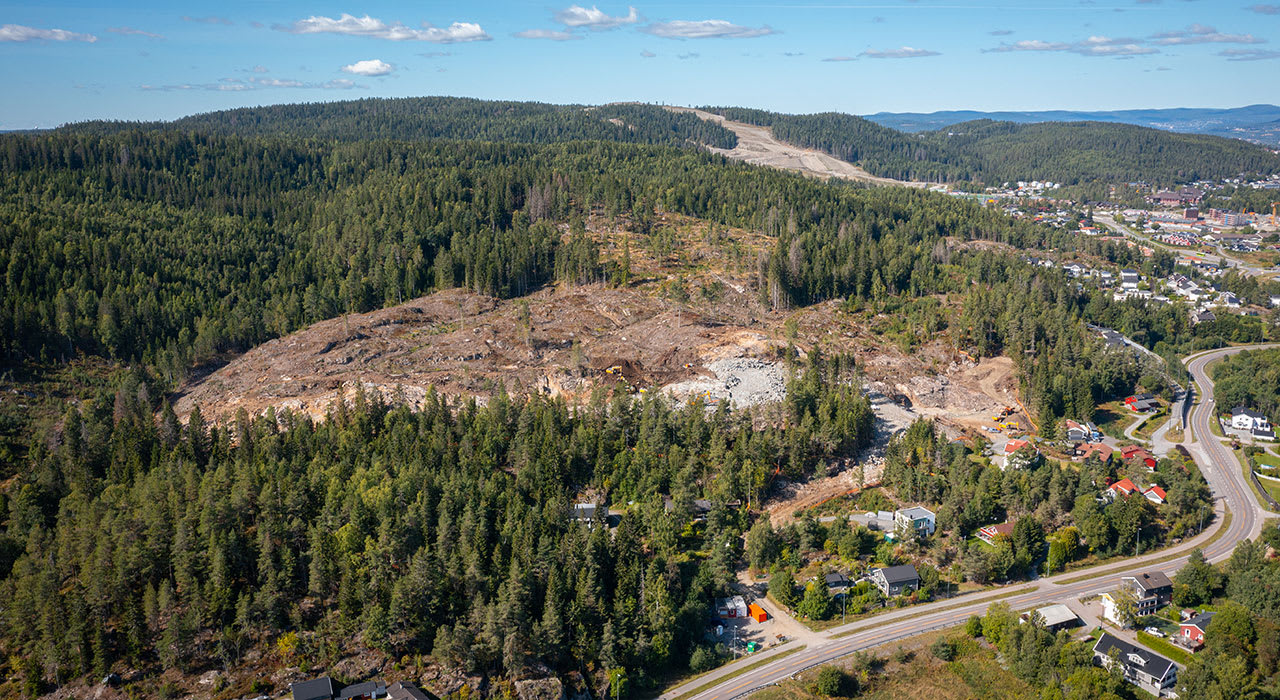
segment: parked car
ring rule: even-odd
[[[1148,626],[1143,631],[1155,637],[1163,638],[1167,635],[1158,628]]]

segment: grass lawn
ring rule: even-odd
[[[1155,431],[1167,421],[1169,413],[1167,406],[1159,410],[1145,421],[1141,427],[1134,432],[1135,437],[1141,441],[1145,442],[1150,440]]]
[[[1270,453],[1265,452],[1255,455],[1254,459],[1259,465],[1280,468],[1280,457],[1273,456]]]
[[[881,663],[873,665],[868,673],[867,686],[856,696],[861,700],[899,700],[904,698],[938,700],[966,700],[974,697],[989,700],[1032,700],[1040,697],[1040,691],[1020,680],[1003,667],[992,650],[981,647],[977,642],[952,631],[920,635],[904,641],[900,648],[914,652],[902,662],[892,660],[892,648],[878,650]],[[819,668],[802,673],[796,680],[787,680],[758,692],[753,697],[762,700],[823,700],[809,688],[816,678]],[[945,636],[957,640],[959,655],[953,662],[943,662],[930,654],[929,645],[940,636]],[[850,657],[834,663],[849,673],[854,662]]]
[[[1173,644],[1166,639],[1159,638],[1140,630],[1137,634],[1137,638],[1140,643],[1153,651],[1166,657],[1183,666],[1189,664],[1191,660],[1191,654],[1185,650]]]
[[[1124,439],[1124,432],[1139,416],[1129,410],[1122,401],[1113,401],[1105,403],[1098,407],[1094,415],[1094,421],[1101,432],[1116,439]]]

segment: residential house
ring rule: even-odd
[[[1109,348],[1122,349],[1126,347],[1127,343],[1125,337],[1116,331],[1104,328],[1101,332],[1101,336],[1105,344]]]
[[[1088,268],[1078,263],[1069,263],[1063,265],[1063,269],[1069,277],[1076,278],[1086,274],[1088,272]]]
[[[1109,670],[1117,662],[1121,667],[1126,681],[1158,697],[1177,684],[1177,667],[1173,662],[1148,650],[1108,634],[1104,632],[1093,647],[1095,663]]]
[[[894,597],[919,589],[919,577],[914,565],[900,565],[890,567],[876,568],[871,571],[871,577],[872,581],[886,597]]]
[[[1133,395],[1125,399],[1125,403],[1131,411],[1142,413],[1159,408],[1159,403],[1154,395],[1149,393],[1142,393]]]
[[[1271,427],[1267,418],[1264,414],[1241,406],[1237,406],[1232,410],[1231,419],[1231,423],[1233,428],[1248,430],[1260,429],[1269,431]]]
[[[1096,425],[1091,422],[1081,423],[1068,419],[1063,421],[1068,442],[1084,442],[1097,441],[1101,440],[1102,436]]]
[[[1030,443],[1026,440],[1018,439],[1011,439],[1005,444],[1004,451],[1005,455],[1010,455],[1022,448],[1028,447]]]
[[[1141,277],[1138,271],[1130,269],[1121,269],[1120,276],[1121,288],[1125,290],[1137,290]]]
[[[1110,485],[1106,492],[1108,501],[1113,501],[1118,497],[1128,497],[1139,490],[1137,486],[1128,478],[1124,478],[1117,482]]]
[[[433,697],[419,688],[413,683],[408,681],[402,681],[394,684],[388,688],[387,696],[388,700],[433,700]]]
[[[851,585],[851,582],[847,575],[841,572],[833,572],[825,575],[824,581],[829,593],[833,596],[837,596],[845,594]]]
[[[1112,447],[1103,443],[1088,443],[1080,445],[1076,448],[1076,453],[1081,461],[1087,460],[1092,456],[1096,456],[1104,464],[1109,463],[1112,458],[1114,451]]]
[[[1136,576],[1127,576],[1122,578],[1122,585],[1128,586],[1133,593],[1137,601],[1137,611],[1139,615],[1149,615],[1170,602],[1172,594],[1172,582],[1163,572],[1155,571],[1140,574]]]
[[[333,679],[327,676],[314,679],[290,684],[290,690],[292,694],[293,700],[333,700],[337,693]]]
[[[896,532],[901,536],[912,535],[927,537],[933,535],[936,529],[936,515],[928,509],[921,506],[914,506],[897,510],[894,515]]]
[[[1167,498],[1165,490],[1157,485],[1153,484],[1148,487],[1142,494],[1151,502],[1156,505],[1164,504]]]
[[[1154,470],[1156,463],[1155,457],[1142,447],[1136,446],[1126,446],[1121,449],[1121,457],[1124,462],[1135,462],[1139,461],[1150,470]]]
[[[977,538],[990,545],[995,546],[998,538],[1011,536],[1015,525],[1009,521],[1001,524],[984,526],[977,531]]]
[[[1197,649],[1203,645],[1204,637],[1210,622],[1215,612],[1202,612],[1180,623],[1180,627],[1178,641],[1192,649]]]
[[[387,697],[388,693],[384,682],[380,680],[372,680],[347,686],[336,696],[335,700],[379,700]]]
[[[1193,324],[1197,324],[1205,322],[1212,322],[1217,320],[1213,311],[1206,309],[1194,310],[1191,314],[1191,320]]]
[[[1229,291],[1224,291],[1219,294],[1215,303],[1219,306],[1224,306],[1228,308],[1239,308],[1242,304],[1235,294]]]

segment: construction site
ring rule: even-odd
[[[777,403],[784,398],[792,364],[816,348],[827,354],[852,354],[878,417],[876,445],[858,458],[828,467],[827,475],[804,484],[781,484],[770,511],[783,521],[794,511],[878,482],[886,441],[920,417],[934,418],[953,436],[1024,430],[1031,423],[1019,406],[1014,365],[1007,357],[974,359],[955,349],[944,332],[905,350],[879,333],[884,320],[867,311],[850,312],[835,300],[793,311],[768,308],[758,292],[755,262],[766,242],[748,232],[717,230],[701,221],[663,216],[657,226],[663,245],[644,245],[623,227],[602,218],[588,223],[606,258],[631,250],[632,280],[625,286],[548,287],[517,300],[504,300],[456,289],[443,291],[385,309],[327,320],[261,345],[186,383],[176,394],[175,409],[183,419],[198,404],[206,419],[227,423],[242,409],[250,416],[283,409],[321,421],[337,404],[362,394],[416,407],[431,393],[483,402],[498,392],[558,397],[571,404],[586,402],[597,392],[635,396],[659,395],[676,402],[700,401],[710,409],[725,403],[738,407]]]

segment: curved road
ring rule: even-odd
[[[662,695],[660,700],[670,700],[723,678],[723,682],[692,696],[690,700],[731,700],[775,683],[805,669],[831,661],[857,651],[900,640],[928,631],[959,625],[972,614],[982,614],[990,603],[1001,599],[1018,611],[1066,600],[1089,596],[1115,589],[1119,576],[1158,569],[1170,575],[1186,563],[1189,551],[1199,546],[1208,561],[1215,562],[1228,558],[1238,542],[1258,536],[1266,517],[1275,516],[1258,504],[1233,453],[1212,434],[1209,426],[1214,417],[1213,402],[1207,399],[1192,406],[1189,421],[1197,441],[1188,445],[1215,497],[1216,518],[1210,529],[1175,547],[1115,563],[1007,586],[990,592],[893,611],[828,630],[801,650],[769,663],[769,657],[783,654],[794,645],[786,645],[753,655],[671,689]],[[1213,361],[1248,348],[1238,347],[1202,352],[1185,360],[1195,382],[1211,397],[1214,385],[1204,369]],[[733,675],[745,666],[766,662],[740,675]],[[1222,533],[1225,513],[1232,514]],[[1274,347],[1262,344],[1251,348]]]

